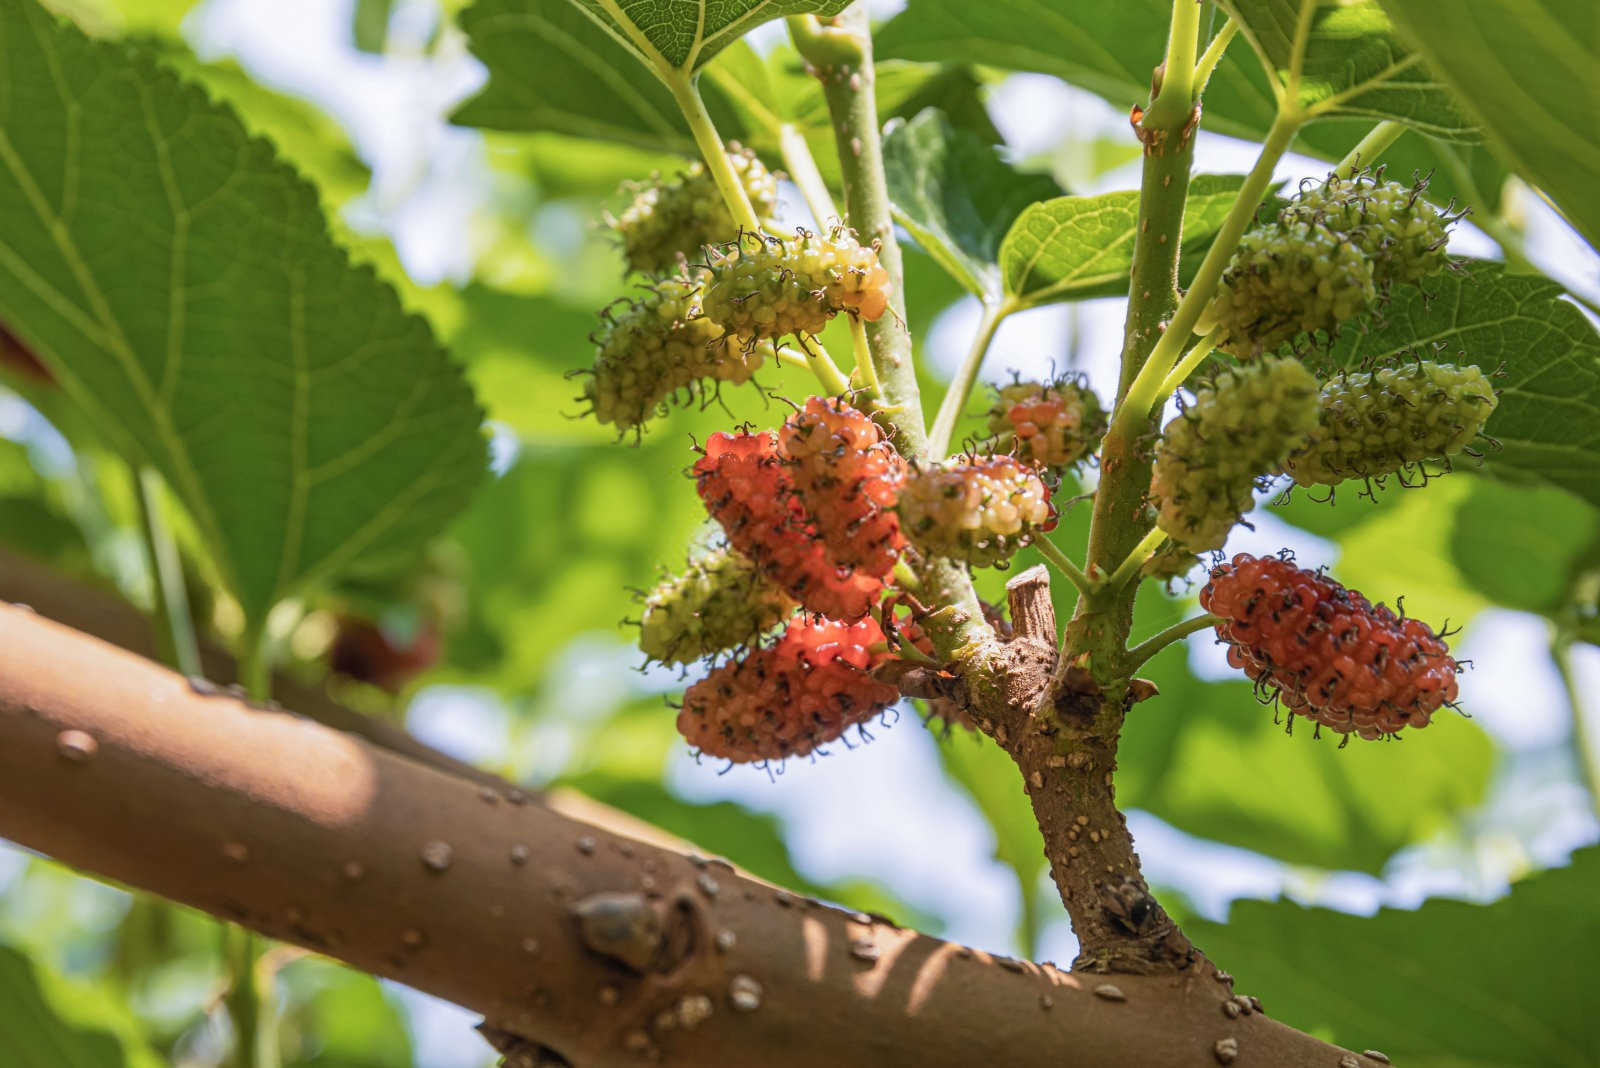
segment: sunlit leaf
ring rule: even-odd
[[[711,59],[717,52],[761,24],[783,16],[807,13],[835,15],[849,5],[850,0],[574,0],[650,65],[658,59],[672,68],[693,71]]]
[[[1227,924],[1193,921],[1186,930],[1217,964],[1235,975],[1239,989],[1260,995],[1272,1016],[1353,1049],[1379,1048],[1396,1064],[1433,1068],[1579,1068],[1600,1063],[1600,1030],[1593,1025],[1593,993],[1600,979],[1591,948],[1600,943],[1600,913],[1592,907],[1600,880],[1600,849],[1574,852],[1570,867],[1540,873],[1514,885],[1508,896],[1487,906],[1436,898],[1414,909],[1385,908],[1369,918],[1286,902],[1241,901],[1232,906]]]
[[[1061,189],[1049,176],[1018,172],[976,134],[954,128],[941,112],[929,109],[906,123],[892,127],[882,146],[889,191],[897,219],[921,245],[972,293],[986,300],[998,297],[1000,288],[999,251],[1002,238],[1018,215],[1028,205],[1060,195]]]
[[[1421,346],[1435,359],[1477,365],[1497,376],[1492,380],[1501,398],[1484,431],[1500,444],[1485,450],[1486,464],[1537,477],[1568,490],[1592,503],[1600,504],[1600,338],[1580,309],[1563,299],[1562,287],[1541,277],[1509,274],[1493,263],[1462,263],[1419,287],[1401,287],[1376,317],[1346,328],[1332,348],[1333,359],[1343,366],[1378,360]]]
[[[1600,245],[1600,199],[1595,196],[1595,174],[1600,171],[1600,128],[1591,118],[1596,101],[1600,101],[1600,24],[1592,0],[1474,0],[1470,3],[1438,3],[1433,0],[1380,0],[1411,41],[1481,122],[1489,137],[1528,179],[1543,189],[1591,244]]]
[[[1138,223],[1138,192],[1121,191],[1086,197],[1064,196],[1032,205],[1019,215],[1000,245],[999,262],[1006,294],[1026,306],[1126,293]],[[1236,176],[1201,176],[1192,181],[1184,214],[1183,250],[1186,260],[1197,261],[1235,202],[1241,179]]]
[[[405,554],[439,529],[468,499],[483,468],[484,448],[472,395],[421,319],[404,314],[392,290],[330,241],[316,194],[261,141],[249,138],[233,114],[137,52],[90,41],[28,0],[0,0],[0,317],[41,356],[124,455],[155,465],[185,504],[249,617],[260,619],[277,599],[342,570]]]

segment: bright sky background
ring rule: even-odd
[[[349,42],[351,0],[212,0],[190,17],[185,30],[204,58],[234,57],[262,82],[316,102],[343,125],[374,174],[373,190],[351,213],[353,223],[390,234],[411,274],[423,283],[469,276],[471,222],[491,196],[492,183],[479,135],[444,123],[447,112],[482,82],[482,70],[453,32],[433,57],[420,54],[438,16],[433,0],[401,0],[391,23],[391,54],[377,58],[354,51]],[[1493,610],[1472,623],[1461,652],[1478,666],[1462,678],[1463,703],[1509,751],[1492,799],[1461,837],[1416,848],[1393,860],[1385,880],[1342,874],[1313,880],[1261,855],[1190,838],[1142,812],[1129,819],[1151,882],[1182,888],[1205,913],[1221,916],[1232,898],[1280,894],[1362,912],[1384,904],[1413,906],[1431,893],[1490,898],[1530,864],[1549,866],[1600,835],[1564,746],[1570,729],[1562,692],[1545,656],[1546,625],[1534,616]],[[725,775],[683,753],[670,769],[669,786],[688,800],[732,800],[781,817],[797,867],[817,881],[865,875],[946,921],[946,936],[997,952],[1012,952],[1016,903],[1009,872],[992,859],[993,838],[974,807],[944,785],[932,738],[908,715],[869,746],[813,763],[796,762],[776,781],[744,767]],[[993,346],[989,378],[1011,370],[1040,372],[1072,353],[1100,386],[1114,381],[1123,303],[1102,300],[1025,312],[1007,322]],[[529,737],[511,737],[510,718],[492,697],[440,689],[419,696],[409,712],[412,729],[438,746],[471,759],[517,750],[529,754],[527,772],[535,781],[558,771],[574,730],[570,720],[542,721]],[[1045,76],[1011,77],[990,97],[990,111],[1019,158],[1050,151],[1064,130],[1128,138],[1126,119],[1100,100]],[[605,711],[629,688],[668,684],[631,672],[639,657],[620,634],[577,635],[559,708]],[[441,1068],[488,1064],[485,1047],[462,1038],[475,1017],[430,998],[392,986],[412,1011],[420,1064]],[[1540,200],[1529,197],[1530,255],[1571,287],[1600,296],[1600,261]],[[1240,531],[1228,551],[1273,551],[1289,543],[1308,566],[1335,562],[1338,549],[1257,512],[1255,532]],[[969,299],[940,318],[925,354],[936,367],[954,368],[976,327],[978,305]],[[1243,172],[1253,163],[1255,148],[1230,139],[1202,134],[1195,166],[1203,172]],[[1188,655],[1205,677],[1232,676],[1207,633],[1191,638]],[[1600,693],[1600,651],[1583,646],[1576,658],[1582,693]],[[1070,962],[1076,945],[1063,919],[1045,937],[1041,956]],[[1472,227],[1461,226],[1451,250],[1487,256],[1495,246]],[[1108,173],[1090,192],[1137,186],[1137,163]],[[0,400],[0,435],[21,436],[26,412]],[[1298,178],[1326,168],[1292,156],[1277,169],[1280,178]],[[0,888],[20,858],[0,853]],[[805,214],[793,197],[785,216]],[[1590,713],[1600,735],[1600,709]]]

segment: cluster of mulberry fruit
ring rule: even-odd
[[[805,513],[813,520],[828,557],[839,566],[884,579],[890,575],[905,543],[895,508],[908,465],[870,417],[842,400],[811,397],[800,411],[788,419],[779,431],[779,446]]]
[[[598,350],[581,399],[587,402],[599,422],[637,433],[648,419],[663,412],[668,399],[686,390],[693,397],[709,382],[740,384],[749,380],[773,351],[768,344],[740,345],[700,314],[701,285],[684,275],[659,282],[619,312],[604,311],[602,325],[591,337]]]
[[[1366,176],[1348,180],[1335,177],[1305,191],[1279,211],[1273,223],[1247,231],[1240,241],[1195,330],[1216,335],[1220,351],[1249,357],[1275,349],[1302,334],[1335,333],[1341,324],[1371,309],[1391,285],[1415,282],[1444,266],[1447,222],[1421,195],[1426,183],[1408,187]]]
[[[850,232],[839,226],[826,235],[802,231],[787,239],[766,234],[744,234],[710,258],[711,277],[703,304],[705,317],[745,342],[819,333],[834,315],[847,311],[869,321],[879,319],[888,308],[889,278],[873,247],[860,245]]]
[[[1008,452],[1035,466],[1057,473],[1087,457],[1107,428],[1107,415],[1095,394],[1079,379],[1064,379],[1053,383],[1019,382],[1001,387],[987,417],[995,452]]]
[[[683,573],[667,578],[645,596],[639,645],[649,659],[667,664],[682,665],[750,643],[792,614],[796,603],[773,585],[746,556],[724,547],[691,562]]]
[[[1343,373],[1322,385],[1318,406],[1318,425],[1308,442],[1289,456],[1283,466],[1300,486],[1333,485],[1350,478],[1381,479],[1389,474],[1421,471],[1422,461],[1447,460],[1465,450],[1482,429],[1497,403],[1495,392],[1480,368],[1422,361],[1365,373]]]
[[[1056,520],[1049,489],[1032,467],[1007,454],[931,465],[913,470],[901,491],[898,508],[905,535],[926,554],[964,560],[977,567],[1002,563],[1031,541],[1034,533],[1052,530]]]
[[[1318,381],[1297,359],[1269,357],[1234,369],[1226,369],[1196,391],[1196,399],[1165,427],[1156,448],[1150,495],[1158,510],[1157,525],[1179,546],[1193,554],[1221,548],[1230,530],[1254,504],[1253,491],[1259,478],[1276,473],[1292,451],[1303,443],[1317,424]]]
[[[1291,715],[1301,715],[1335,731],[1372,739],[1427,725],[1433,713],[1458,697],[1457,666],[1441,637],[1419,620],[1400,617],[1384,605],[1372,605],[1363,595],[1324,576],[1279,558],[1240,554],[1214,569],[1200,596],[1200,605],[1220,618],[1215,634],[1229,646],[1229,664],[1242,670],[1264,691],[1273,693]]]
[[[832,619],[852,622],[864,618],[882,594],[883,580],[865,571],[841,566],[831,559],[815,525],[806,512],[772,432],[729,434],[712,434],[693,469],[698,491],[710,515],[719,522],[732,546],[751,560],[765,577],[810,611]]]
[[[878,623],[869,618],[853,624],[796,617],[776,642],[717,668],[687,690],[676,722],[681,735],[704,754],[737,762],[775,760],[806,755],[884,711],[899,699],[898,690],[872,677],[869,670],[890,655],[872,648],[886,642]]]
[[[633,201],[617,218],[608,220],[619,236],[630,268],[643,274],[676,270],[680,264],[698,257],[704,247],[734,239],[739,229],[714,180],[700,161],[693,162],[675,181],[663,182],[658,177],[637,190]],[[728,157],[762,226],[769,225],[778,201],[777,179],[751,151],[735,144],[729,146]]]

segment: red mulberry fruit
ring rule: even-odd
[[[658,176],[648,183],[636,185],[634,199],[618,218],[607,219],[620,237],[631,270],[647,273],[670,272],[689,259],[697,259],[705,246],[733,240],[739,229],[713,178],[697,160],[675,180],[663,182]],[[776,178],[749,149],[731,143],[728,156],[762,225],[770,224],[779,198]]]
[[[898,691],[868,673],[888,655],[869,648],[886,640],[877,623],[871,618],[849,625],[830,620],[795,619],[775,644],[719,667],[687,690],[676,724],[686,740],[705,754],[738,762],[781,759],[806,755],[883,711],[899,699]]]
[[[844,310],[870,321],[880,318],[888,308],[889,279],[873,247],[859,245],[850,233],[839,227],[826,236],[804,232],[789,238],[749,233],[711,259],[712,280],[707,289],[703,308],[707,317],[743,341],[819,333],[834,315]]]
[[[1375,478],[1412,469],[1426,460],[1444,460],[1463,451],[1481,429],[1498,402],[1494,390],[1480,368],[1422,361],[1368,373],[1342,374],[1321,386],[1318,424],[1308,443],[1289,456],[1283,467],[1301,486],[1334,485],[1348,478]]]
[[[967,561],[975,566],[992,566],[1010,558],[1016,551],[1030,543],[1035,532],[1053,530],[1056,520],[1049,489],[1031,467],[1006,454],[967,462],[951,461],[914,470],[902,489],[898,509],[906,536],[925,553]]]
[[[995,452],[1008,452],[1038,467],[1059,471],[1081,460],[1090,453],[1106,430],[1107,416],[1095,394],[1081,381],[1066,379],[1055,383],[1019,382],[1002,388],[988,414],[988,427],[993,436]]]
[[[700,315],[701,286],[682,276],[661,282],[619,313],[604,312],[605,322],[592,337],[597,346],[596,358],[583,394],[598,421],[636,432],[650,417],[665,413],[667,399],[683,390],[694,396],[705,389],[705,381],[739,384],[748,381],[772,350],[767,344],[741,346]]]
[[[667,578],[646,596],[639,643],[642,651],[653,660],[668,664],[683,664],[751,642],[792,613],[797,605],[767,580],[750,560],[726,547],[691,562],[682,574]]]
[[[1215,627],[1218,638],[1229,646],[1229,664],[1241,669],[1263,690],[1275,693],[1290,713],[1302,715],[1335,731],[1371,739],[1428,724],[1434,711],[1458,697],[1457,666],[1442,639],[1420,620],[1400,617],[1384,605],[1371,605],[1363,595],[1319,574],[1278,558],[1237,554],[1229,563],[1216,567],[1200,595],[1200,604],[1223,620]]]
[[[1219,373],[1213,382],[1198,388],[1195,401],[1165,427],[1156,451],[1150,496],[1158,509],[1157,524],[1178,546],[1196,553],[1221,548],[1230,530],[1254,504],[1253,491],[1257,478],[1277,472],[1287,455],[1306,440],[1317,419],[1317,380],[1297,359],[1268,358]]]
[[[789,418],[779,432],[779,447],[804,508],[815,524],[829,558],[837,564],[883,579],[889,576],[904,545],[895,506],[906,472],[906,463],[870,417],[841,400],[810,397],[802,410]]]
[[[882,580],[864,572],[840,566],[829,559],[818,533],[801,504],[793,482],[779,455],[775,434],[764,432],[733,435],[724,433],[712,434],[693,470],[699,493],[710,515],[720,523],[733,547],[747,556],[770,581],[798,601],[805,609],[834,619],[852,621],[864,618],[883,590]]]

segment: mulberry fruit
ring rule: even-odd
[[[1217,334],[1219,350],[1239,356],[1252,356],[1275,349],[1302,333],[1334,332],[1340,324],[1362,314],[1376,302],[1377,294],[1372,263],[1359,246],[1340,233],[1313,221],[1295,220],[1248,232],[1242,237],[1212,297],[1196,325],[1196,332]]]
[[[685,573],[667,578],[646,596],[639,643],[641,649],[651,660],[680,665],[751,642],[792,613],[797,605],[767,580],[750,560],[726,547],[691,562]]]
[[[871,574],[835,564],[828,557],[815,525],[809,520],[771,432],[736,434],[718,433],[711,436],[693,470],[700,495],[710,515],[720,523],[731,545],[750,559],[768,580],[799,602],[806,610],[850,623],[865,617],[882,592],[883,582]]]
[[[1068,379],[1052,383],[1020,382],[1001,388],[988,414],[988,425],[996,452],[1008,452],[1035,466],[1058,472],[1088,456],[1107,428],[1107,416],[1095,394],[1081,381]]]
[[[649,418],[664,413],[668,399],[683,390],[694,396],[706,389],[705,382],[741,384],[748,381],[772,351],[769,344],[740,346],[700,314],[701,287],[684,276],[661,282],[619,313],[604,312],[605,321],[591,339],[597,346],[597,355],[581,398],[589,403],[598,422],[636,433]]]
[[[1317,380],[1297,359],[1269,358],[1222,372],[1212,382],[1197,389],[1196,400],[1166,426],[1156,449],[1150,497],[1158,508],[1157,525],[1180,547],[1195,553],[1221,548],[1231,528],[1254,506],[1253,491],[1258,478],[1279,471],[1287,455],[1305,441],[1317,424]]]
[[[889,279],[873,248],[860,245],[849,232],[837,227],[827,237],[803,231],[790,238],[747,234],[711,259],[712,279],[705,294],[705,316],[744,341],[818,333],[835,314],[848,311],[870,321],[880,318],[888,308]]]
[[[696,160],[675,181],[663,182],[658,179],[637,187],[633,201],[619,217],[608,220],[621,238],[624,253],[631,270],[646,273],[670,272],[689,259],[698,257],[704,247],[732,240],[739,229],[711,174]],[[729,161],[735,169],[759,221],[768,226],[779,199],[777,180],[752,152],[735,144],[729,146]]]
[[[805,755],[842,736],[851,725],[860,725],[898,701],[898,691],[868,673],[889,655],[870,648],[886,641],[877,623],[870,618],[851,625],[829,620],[795,619],[774,644],[719,667],[687,690],[676,722],[680,733],[704,754],[737,762],[772,760]]]
[[[1007,454],[965,462],[947,462],[914,470],[902,489],[898,506],[902,526],[908,538],[927,554],[964,560],[975,566],[993,566],[1010,558],[1016,551],[1030,543],[1034,533],[1053,530],[1056,520],[1048,488],[1032,468]]]
[[[1423,180],[1410,187],[1384,180],[1372,173],[1347,179],[1332,175],[1320,185],[1306,190],[1280,212],[1280,220],[1317,223],[1350,239],[1372,263],[1374,284],[1382,291],[1395,284],[1411,284],[1442,269],[1447,263],[1448,224],[1454,220],[1441,215],[1423,196],[1428,184]]]
[[[1262,691],[1274,693],[1291,715],[1299,714],[1338,732],[1372,739],[1427,725],[1434,711],[1458,697],[1457,668],[1444,641],[1420,620],[1400,617],[1384,605],[1373,605],[1360,593],[1280,558],[1241,554],[1214,569],[1199,598],[1202,606],[1222,619],[1215,629],[1219,639],[1229,646],[1228,663],[1243,670]]]
[[[895,506],[906,471],[906,463],[870,417],[841,400],[810,397],[802,410],[789,418],[779,432],[779,446],[802,505],[815,524],[828,557],[836,564],[882,579],[889,576],[904,545]]]
[[[1333,485],[1347,478],[1374,478],[1414,469],[1425,460],[1444,460],[1463,451],[1481,429],[1498,402],[1494,390],[1479,368],[1423,361],[1370,373],[1342,374],[1322,385],[1319,402],[1319,424],[1308,443],[1290,455],[1283,466],[1301,486]]]

